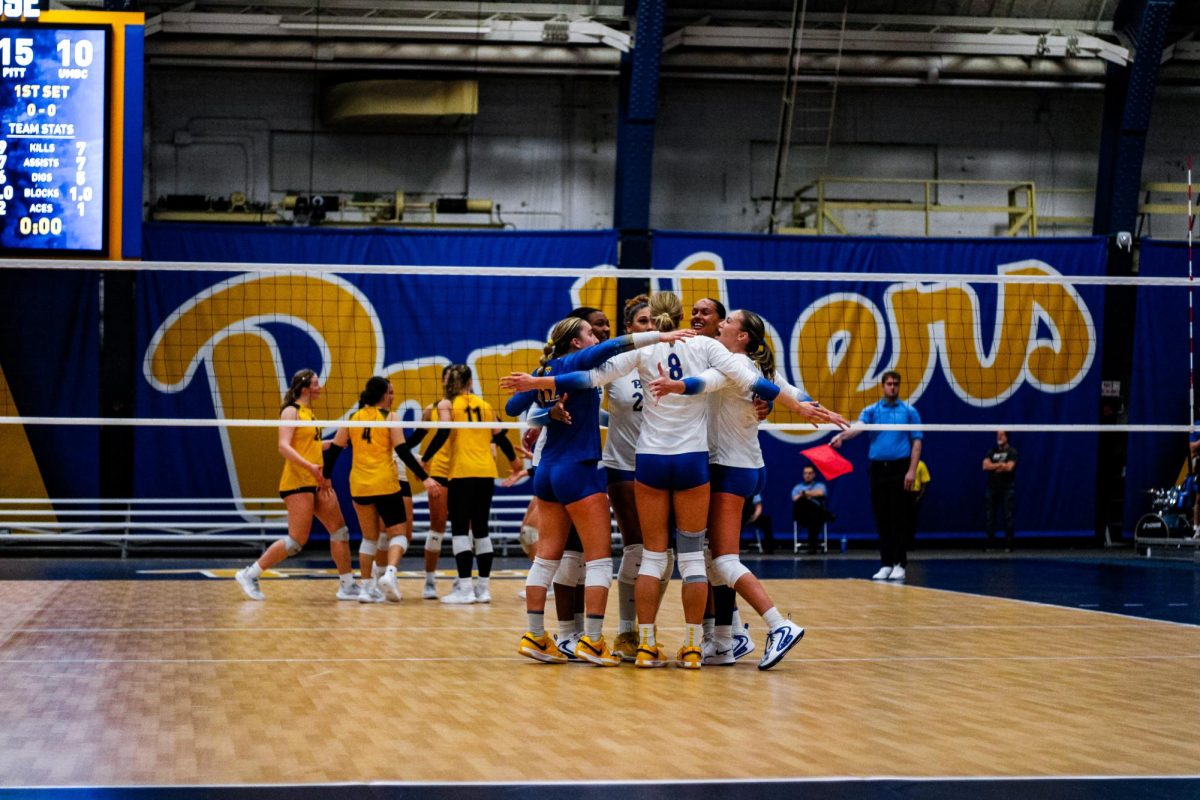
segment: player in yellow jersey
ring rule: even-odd
[[[447,492],[443,491],[437,496],[428,496],[429,529],[426,536],[424,551],[425,582],[422,595],[424,599],[437,599],[436,572],[448,516]],[[440,429],[432,439],[422,459],[424,467],[432,478],[445,489],[449,486],[450,450],[444,446],[449,434],[448,430]],[[422,421],[431,422],[438,420],[438,403],[430,403],[422,412]],[[409,447],[416,447],[430,429],[421,428],[415,431],[408,441]],[[443,391],[450,366],[446,365],[442,371]]]
[[[491,599],[489,583],[493,552],[488,523],[495,480],[498,476],[492,447],[496,445],[511,463],[512,473],[504,485],[509,485],[524,474],[524,465],[500,428],[465,428],[453,428],[447,445],[450,449],[448,506],[452,533],[452,545],[458,574],[453,591],[441,599],[448,604],[488,603]],[[439,420],[446,421],[485,423],[497,421],[491,405],[471,392],[472,372],[465,364],[455,364],[447,369],[445,383],[447,397],[438,403]],[[478,581],[471,586],[472,552],[479,571]]]
[[[360,588],[354,580],[351,564],[348,532],[333,489],[322,473],[323,446],[317,426],[281,425],[278,432],[278,450],[285,460],[279,491],[287,509],[288,534],[274,542],[256,562],[238,572],[235,579],[250,600],[264,600],[258,581],[263,571],[300,552],[309,537],[314,516],[330,531],[330,548],[340,579],[338,600],[357,600]],[[316,420],[310,404],[319,397],[322,388],[317,374],[312,369],[303,369],[295,374],[284,397],[280,417],[283,422]]]
[[[441,493],[441,486],[428,476],[407,447],[402,428],[382,425],[340,428],[325,455],[324,477],[331,480],[336,459],[348,444],[353,448],[353,463],[349,478],[350,492],[363,537],[359,552],[361,575],[364,583],[359,602],[382,602],[385,598],[398,602],[401,598],[396,579],[397,566],[409,543],[405,526],[408,516],[394,453],[424,482],[431,497]],[[374,423],[396,422],[397,417],[391,410],[394,394],[391,383],[379,375],[368,380],[360,398],[360,408],[350,419],[355,422]],[[380,522],[388,541],[386,567],[383,576],[375,579],[374,564],[380,536]]]

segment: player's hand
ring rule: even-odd
[[[840,449],[843,442],[843,438],[841,435],[837,435],[832,438],[829,445],[835,449]]]
[[[324,478],[323,471],[323,466],[309,462],[306,465],[306,469],[316,478],[319,486],[323,483],[328,483],[327,479]]]
[[[531,453],[535,448],[542,429],[541,427],[530,427],[522,434],[522,447],[527,453]]]
[[[693,338],[697,332],[691,328],[684,328],[660,333],[660,342],[672,343],[686,339]]]
[[[674,380],[667,377],[660,362],[658,368],[659,377],[651,381],[647,387],[656,400],[668,394],[683,394],[685,387],[682,381]]]
[[[772,407],[771,403],[756,396],[753,400],[753,404],[756,416],[759,421],[764,421],[770,414]]]
[[[556,401],[549,411],[549,416],[553,419],[568,425],[572,424],[572,419],[570,414],[565,408],[564,404],[568,397],[568,394],[562,394]]]
[[[439,498],[443,492],[443,488],[440,483],[430,476],[423,481],[427,494],[429,498]]]
[[[512,470],[509,475],[501,482],[501,486],[505,488],[511,487],[524,478],[528,476],[528,470],[524,468],[520,461],[514,461],[512,465]]]
[[[810,421],[820,424],[832,424],[843,430],[849,428],[849,423],[840,415],[814,402],[803,402],[797,413]],[[840,444],[830,443],[836,447]]]
[[[509,375],[500,378],[500,388],[514,393],[533,390],[541,388],[537,383],[538,379],[528,373],[512,373]]]
[[[912,491],[912,487],[915,481],[915,475],[914,471],[910,469],[906,474],[904,480],[904,491]]]

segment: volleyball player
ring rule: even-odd
[[[458,574],[453,591],[440,599],[447,604],[490,603],[490,573],[494,556],[488,523],[497,472],[492,446],[496,445],[511,463],[510,483],[524,473],[524,466],[501,428],[455,428],[449,438],[450,455],[448,497],[453,550]],[[446,374],[446,398],[438,403],[439,419],[443,421],[472,422],[492,422],[497,419],[490,404],[471,392],[472,372],[465,364],[450,365]],[[478,579],[472,587],[472,554],[478,569]]]
[[[684,393],[688,382],[700,381],[708,395],[709,461],[711,488],[708,522],[713,562],[711,577],[718,606],[714,639],[704,658],[704,664],[732,665],[735,661],[731,604],[717,588],[729,587],[750,603],[763,618],[769,629],[759,670],[771,669],[804,636],[804,629],[789,620],[784,619],[757,578],[741,563],[738,553],[744,500],[761,491],[765,483],[765,468],[758,440],[758,419],[751,394],[733,384],[719,371],[707,370],[699,376],[685,380],[657,379],[647,388],[656,398],[667,392]],[[740,360],[755,364],[765,377],[779,384],[787,396],[795,397],[796,390],[776,375],[773,355],[766,343],[765,325],[760,316],[744,310],[734,312],[719,324],[718,341]],[[844,428],[849,426],[841,416],[806,401],[797,410],[805,418],[818,423],[832,423]]]
[[[701,668],[702,621],[707,598],[707,579],[703,550],[709,497],[706,399],[693,396],[668,395],[661,402],[643,405],[643,421],[638,441],[635,474],[635,498],[644,541],[642,560],[634,592],[639,632],[638,667],[662,667],[670,663],[656,641],[654,625],[657,614],[659,587],[667,566],[668,522],[672,507],[675,513],[678,561],[684,584],[682,589],[687,633],[675,660],[678,666],[690,669]],[[674,379],[696,374],[715,366],[744,388],[774,400],[780,390],[756,371],[737,360],[721,345],[707,337],[696,337],[622,354],[586,373],[569,373],[547,378],[537,378],[518,388],[543,388],[543,382],[562,394],[608,383],[636,369],[644,386],[665,370]],[[660,332],[677,331],[684,312],[678,297],[669,291],[652,294],[649,306],[652,321]]]
[[[534,492],[539,501],[540,531],[537,555],[526,582],[526,601],[530,627],[520,640],[518,653],[547,663],[562,663],[568,658],[547,636],[544,625],[545,596],[562,560],[569,528],[575,525],[585,555],[585,629],[574,650],[577,657],[601,666],[618,666],[621,659],[609,650],[602,633],[608,590],[612,580],[610,517],[602,476],[597,468],[600,457],[599,430],[600,391],[582,387],[578,391],[541,398],[542,405],[561,404],[570,422],[549,421],[545,446],[535,475]],[[578,317],[569,317],[554,325],[537,373],[542,376],[589,369],[624,351],[657,343],[679,341],[694,335],[693,331],[649,332],[626,335],[599,345],[589,323]],[[536,382],[537,377],[515,374],[501,380],[502,387],[522,390],[506,404],[507,414],[515,417],[530,407],[539,394],[524,382]],[[553,377],[541,378],[548,386]]]
[[[720,301],[712,298],[701,298],[695,302],[691,311],[690,326],[700,335],[716,338],[718,334],[719,325],[727,316],[726,308]]]
[[[287,535],[273,543],[259,559],[236,574],[237,583],[251,600],[264,600],[258,581],[263,571],[300,552],[310,535],[313,518],[318,518],[330,533],[330,550],[339,574],[338,600],[357,600],[361,589],[354,579],[351,563],[348,532],[333,489],[323,474],[323,448],[319,427],[282,425],[278,429],[278,450],[285,460],[278,490],[287,510]],[[283,399],[280,417],[283,422],[316,420],[310,404],[319,397],[322,389],[318,375],[312,369],[302,369],[295,374]]]
[[[427,496],[429,525],[424,546],[424,562],[425,578],[422,595],[423,599],[438,599],[436,587],[436,573],[448,516],[448,491],[442,491],[436,496]],[[431,478],[444,489],[448,489],[449,479],[450,450],[443,446],[449,435],[449,430],[439,429],[432,439],[422,458],[424,466]],[[423,410],[421,420],[430,422],[438,419],[438,403],[432,403]],[[409,447],[416,447],[423,439],[429,429],[423,428],[415,431],[408,441]],[[442,372],[443,396],[450,400],[454,399],[446,396],[446,380],[451,365],[446,365]]]
[[[361,576],[364,583],[359,602],[382,602],[385,598],[398,602],[401,598],[396,577],[397,566],[409,543],[405,526],[409,517],[393,452],[424,482],[431,497],[441,493],[441,486],[427,474],[408,449],[402,428],[382,425],[339,429],[325,455],[324,478],[330,479],[338,456],[347,445],[353,447],[353,462],[349,478],[350,491],[363,536],[359,551]],[[397,416],[391,409],[394,397],[393,386],[385,378],[374,376],[368,380],[360,398],[360,407],[350,419],[356,422],[396,422]],[[380,534],[379,522],[383,525],[382,534],[387,537],[387,555],[385,573],[376,580],[374,569]]]

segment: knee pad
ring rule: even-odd
[[[612,557],[591,560],[586,563],[586,574],[585,587],[602,587],[606,589],[610,587],[613,575],[613,566]]]
[[[388,548],[400,547],[402,555],[408,548],[409,544],[408,537],[402,534],[392,537],[390,537],[386,546]]]
[[[680,556],[680,562],[684,553],[703,553],[705,542],[705,538],[706,530],[691,532],[676,530],[676,548]]]
[[[676,559],[676,554],[674,549],[668,549],[666,553],[667,558],[666,565],[661,578],[664,588],[671,578],[674,570]]]
[[[350,537],[347,526],[343,526],[337,530],[330,533],[330,540],[336,542],[349,542]]]
[[[558,569],[553,579],[553,583],[571,587],[577,585],[583,574],[583,561],[582,552],[568,551],[563,553]]]
[[[633,584],[636,580],[642,560],[644,547],[639,545],[630,545],[624,548],[620,565],[618,571],[618,581],[627,584]]]
[[[692,583],[707,582],[704,557],[703,552],[699,550],[693,551],[681,551],[678,556],[678,563],[681,576],[685,584]]]
[[[360,555],[373,556],[378,552],[378,545],[377,541],[364,538],[361,543],[359,551]]]
[[[647,575],[661,581],[666,573],[668,557],[666,551],[657,551],[643,550],[641,562],[638,575]]]
[[[427,532],[424,547],[425,552],[431,552],[440,553],[443,539],[443,533],[431,530]]]
[[[739,556],[734,553],[717,557],[714,561],[714,568],[724,584],[732,589],[739,579],[751,571],[741,563]]]
[[[385,550],[389,547],[390,541],[389,537],[384,533],[380,532],[378,536],[377,543],[377,547],[381,550]]]
[[[706,573],[709,583],[714,586],[721,586],[725,585],[723,579],[715,566],[713,557],[710,548],[705,548],[704,552]]]
[[[520,545],[527,556],[532,556],[536,551],[536,545],[539,538],[539,530],[533,526],[525,525],[521,529],[518,539]]]
[[[476,555],[481,555],[490,554],[494,552],[492,540],[490,534],[478,537],[474,537],[474,551]]]
[[[539,586],[548,590],[561,563],[557,560],[549,560],[536,557],[528,573],[526,586]]]
[[[285,547],[286,552],[288,556],[294,556],[300,552],[303,545],[294,539],[289,534],[281,539]]]
[[[466,535],[457,535],[452,537],[452,552],[456,555],[465,552],[471,552],[472,549],[470,537]]]

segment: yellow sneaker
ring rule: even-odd
[[[624,661],[632,662],[636,660],[636,655],[638,647],[638,636],[636,632],[631,631],[618,634],[614,642],[612,649],[613,654],[619,657]]]
[[[677,667],[685,669],[700,669],[702,666],[702,648],[695,646],[685,646],[678,651],[675,663]]]
[[[649,646],[651,645],[640,644],[637,650],[635,663],[638,668],[654,668],[667,666],[669,662],[661,647],[657,645]]]
[[[548,635],[544,633],[540,636],[536,636],[530,632],[526,632],[521,638],[517,653],[544,663],[566,663],[567,658]]]
[[[591,663],[601,666],[611,667],[620,666],[621,658],[610,651],[602,634],[598,639],[593,640],[585,634],[581,636],[576,644],[576,656]]]

